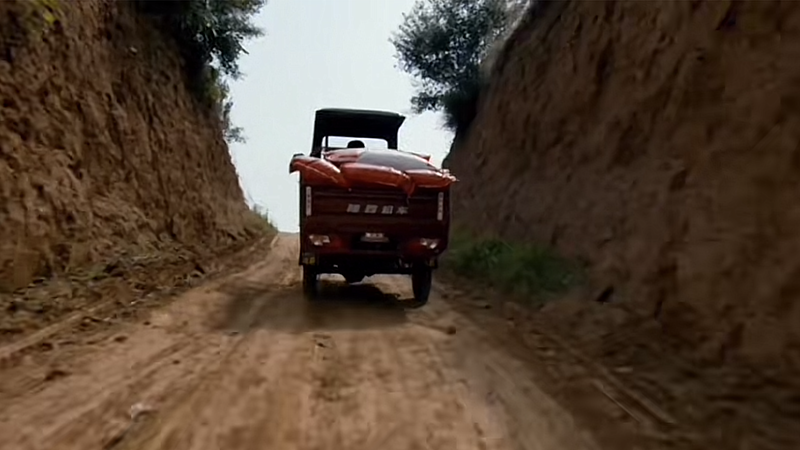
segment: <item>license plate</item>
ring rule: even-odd
[[[385,243],[390,241],[383,233],[378,233],[368,232],[363,235],[361,239],[363,242],[378,243]]]

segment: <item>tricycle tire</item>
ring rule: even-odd
[[[317,297],[318,293],[318,273],[314,267],[307,266],[303,266],[302,279],[303,293],[307,298],[312,299]]]
[[[412,287],[415,303],[420,306],[425,305],[428,301],[432,284],[432,269],[429,267],[418,267],[412,273]]]

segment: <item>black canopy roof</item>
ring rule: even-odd
[[[383,139],[387,141],[389,148],[397,149],[398,143],[398,130],[405,120],[405,116],[389,111],[330,108],[316,110],[314,128],[314,135],[312,145],[312,156],[319,156],[322,141],[325,136],[335,136]]]

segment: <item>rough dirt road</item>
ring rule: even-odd
[[[347,286],[335,280],[325,280],[326,299],[309,304],[300,294],[296,236],[279,234],[267,259],[249,269],[188,291],[140,323],[123,323],[102,331],[76,345],[67,345],[46,359],[29,357],[0,372],[0,449],[173,449],[326,449],[503,449],[576,450],[597,448],[590,435],[579,428],[568,414],[536,385],[523,363],[490,337],[493,330],[477,325],[437,294],[425,308],[407,309],[393,296],[410,297],[410,284],[404,277],[376,277],[361,285]]]

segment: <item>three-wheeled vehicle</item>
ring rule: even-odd
[[[449,184],[456,179],[429,163],[429,157],[398,150],[398,131],[406,117],[392,112],[343,109],[320,109],[316,113],[311,151],[309,157],[296,153],[293,164],[303,159],[310,168],[306,171],[300,170],[300,247],[299,263],[303,271],[303,289],[307,296],[313,298],[318,294],[318,275],[323,274],[340,274],[350,283],[357,283],[366,277],[378,274],[406,274],[411,276],[414,298],[419,305],[427,302],[431,287],[433,269],[437,267],[438,256],[447,248],[449,229]],[[319,182],[321,171],[330,171],[329,178],[336,178],[338,184]],[[385,148],[368,147],[362,140],[385,140]],[[353,139],[345,145],[330,143],[333,138]],[[289,172],[298,169],[293,165]]]

